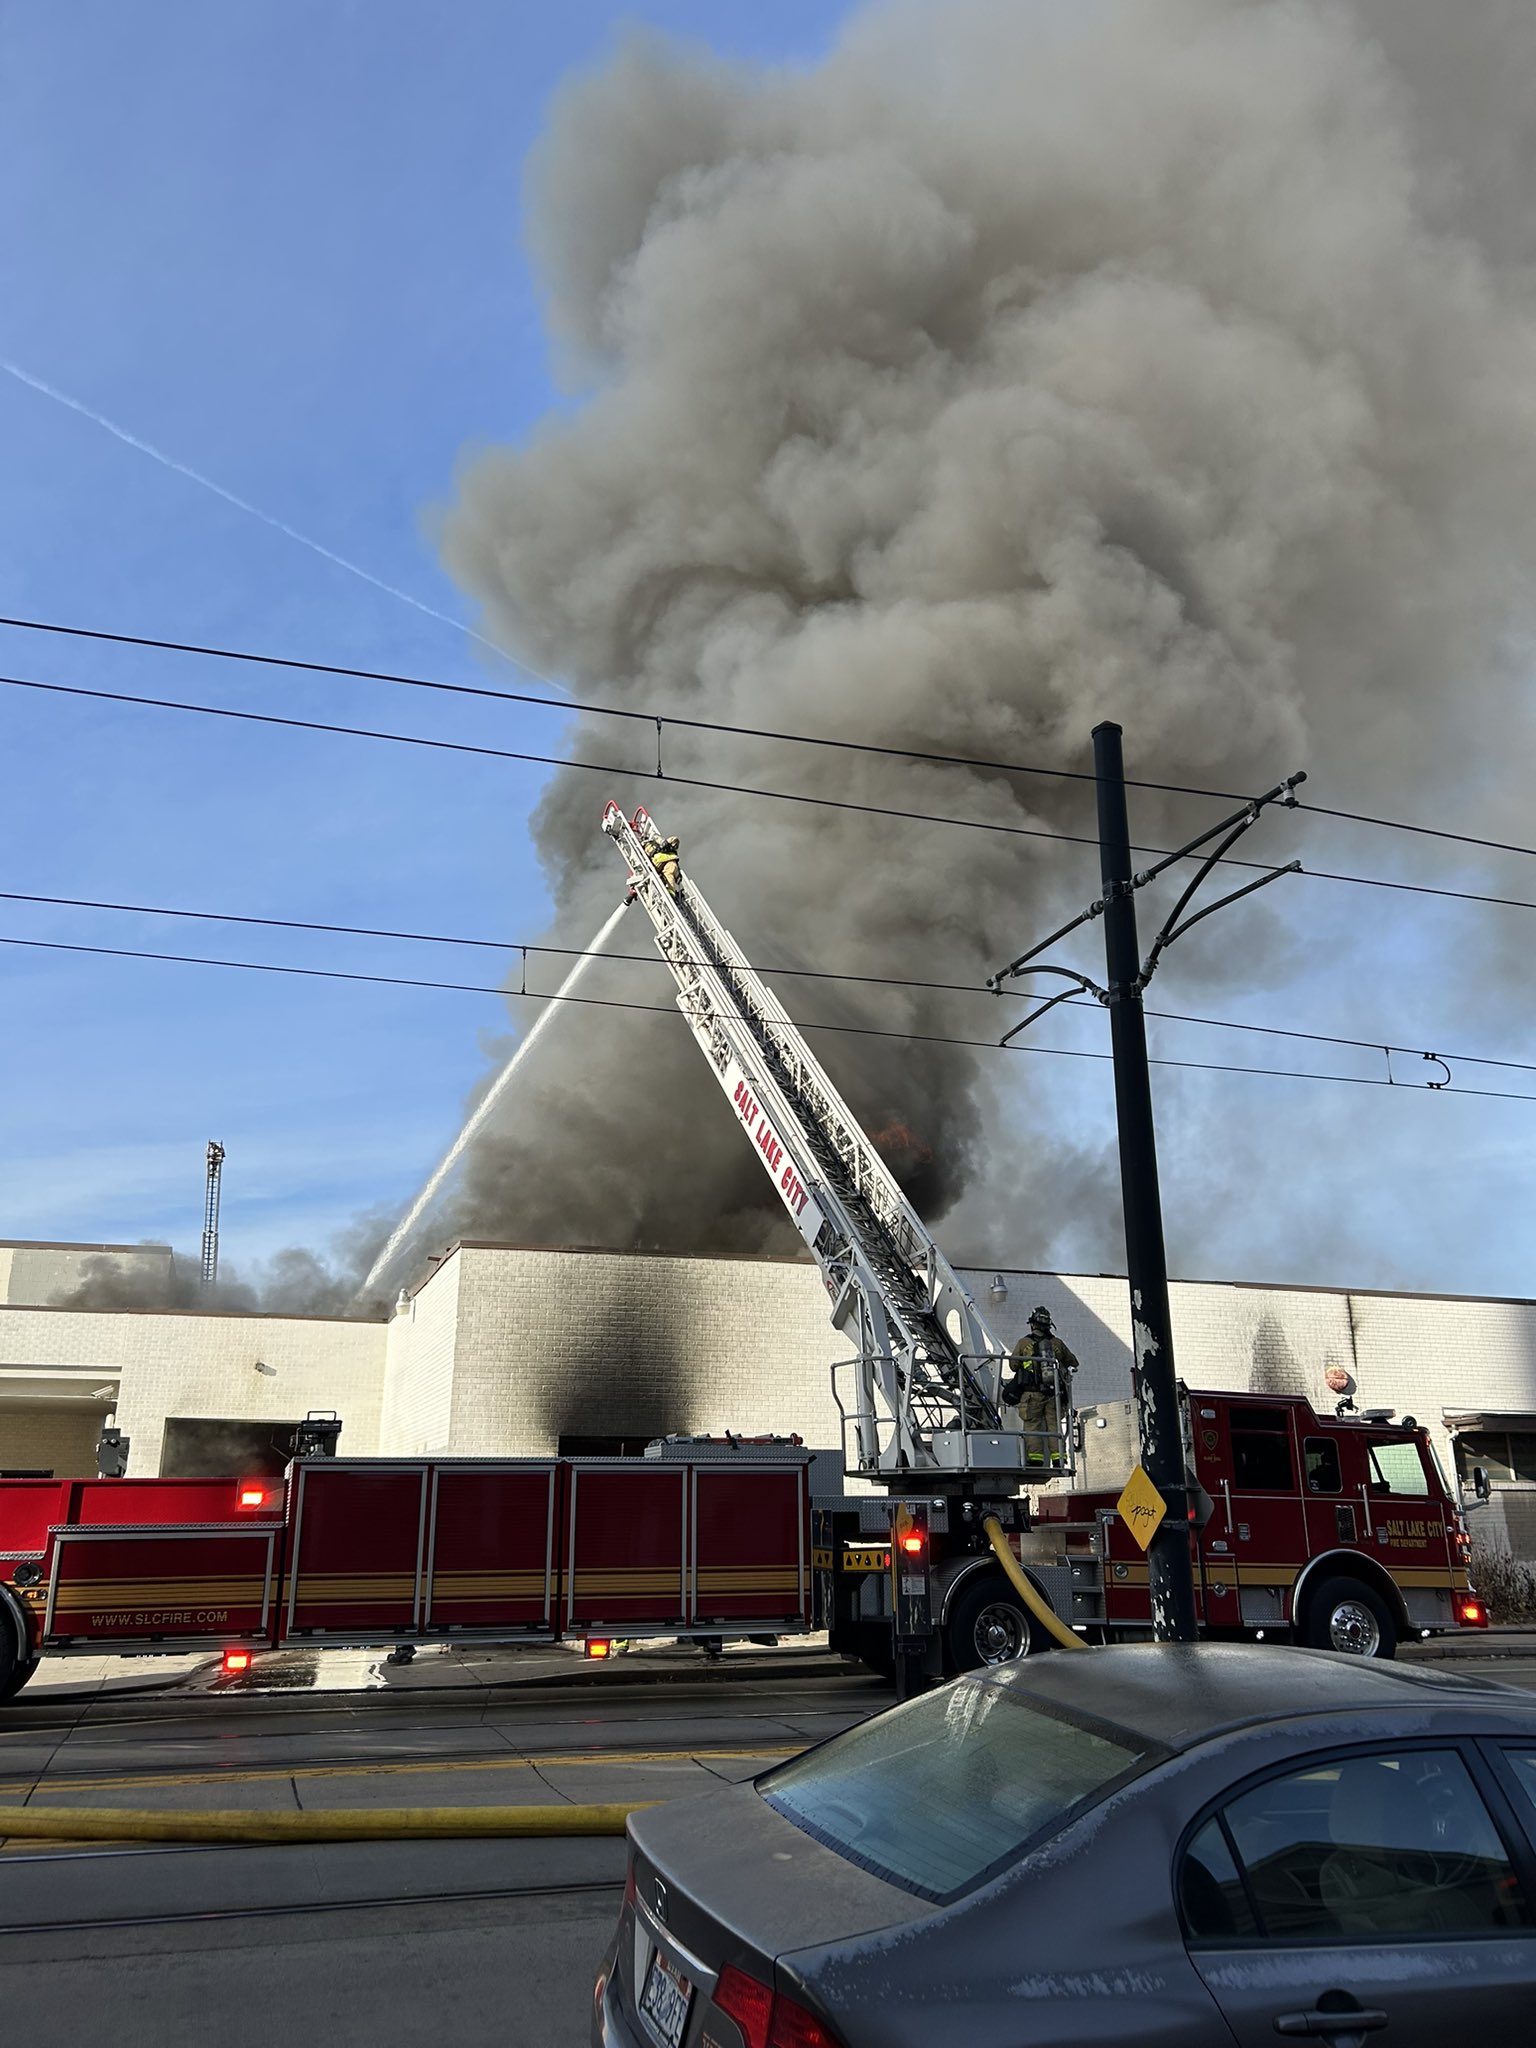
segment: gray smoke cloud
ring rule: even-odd
[[[356,1299],[358,1286],[388,1228],[382,1217],[372,1213],[358,1218],[330,1242],[329,1258],[306,1247],[288,1247],[263,1260],[237,1266],[223,1260],[218,1279],[211,1287],[203,1285],[198,1256],[184,1253],[164,1262],[126,1261],[105,1253],[83,1259],[78,1279],[50,1295],[48,1306],[70,1309],[285,1314],[304,1316],[365,1316],[382,1311],[384,1301],[362,1303]]]
[[[1443,809],[1475,791],[1480,820],[1514,823],[1530,712],[1519,682],[1532,619],[1536,15],[1504,0],[950,0],[868,7],[814,70],[755,71],[642,35],[562,92],[528,177],[530,235],[562,364],[580,396],[524,445],[467,460],[441,528],[443,557],[502,645],[594,700],[890,745],[1082,769],[1097,720],[1123,721],[1135,776],[1261,789],[1295,766],[1327,764],[1328,791],[1393,809],[1409,790]],[[758,963],[973,983],[1097,886],[1089,849],[617,779],[612,794],[648,804]],[[689,1038],[675,1020],[573,1008],[499,1128],[472,1152],[452,1223],[469,1236],[698,1250],[765,1249],[793,1242]],[[1053,1128],[1054,1065],[849,1034],[816,1045],[931,1217],[984,1190],[1037,1258],[1059,1241],[1061,1186],[1114,1216],[1110,1162]],[[667,771],[1006,825],[1092,834],[1092,795],[1082,786],[668,730]],[[554,776],[535,825],[566,941],[595,929],[623,881],[598,825],[603,781],[571,768]],[[788,982],[790,1013],[894,1032],[996,1036],[997,1007],[936,992]],[[1207,982],[1283,973],[1287,946],[1277,913],[1259,908],[1200,964]],[[572,759],[654,766],[654,734],[576,718]],[[1138,837],[1188,836],[1210,809],[1137,793]],[[585,993],[667,1003],[661,976],[605,964]],[[1014,1127],[1037,1135],[1028,1173],[999,1143],[1004,1065]],[[615,949],[643,949],[640,912]]]

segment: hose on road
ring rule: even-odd
[[[284,1811],[182,1811],[149,1809],[0,1807],[0,1839],[273,1843],[405,1839],[623,1836],[628,1815],[655,1801],[587,1805]]]
[[[1087,1647],[1081,1638],[1061,1621],[1037,1591],[1015,1557],[996,1516],[988,1515],[983,1519],[982,1527],[1002,1568],[1027,1608],[1059,1645],[1075,1649]]]

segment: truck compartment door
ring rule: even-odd
[[[686,1615],[685,1589],[687,1469],[631,1460],[612,1463],[573,1461],[568,1467],[568,1502],[565,1565],[565,1624],[569,1631],[615,1635],[664,1633],[683,1627]]]
[[[89,1525],[56,1529],[43,1613],[42,1639],[45,1650],[78,1647],[85,1642],[164,1649],[237,1639],[271,1638],[274,1626],[280,1523],[190,1524],[174,1527]]]
[[[429,1633],[504,1636],[510,1632],[551,1640],[557,1627],[555,1610],[558,1467],[553,1463],[508,1462],[504,1464],[435,1464],[432,1469],[422,1626]]]
[[[693,1623],[735,1626],[758,1619],[775,1628],[810,1625],[810,1571],[806,1538],[807,1516],[806,1474],[803,1467],[773,1469],[694,1466],[691,1472],[692,1497],[688,1619]]]
[[[419,1628],[423,1598],[423,1559],[429,1471],[425,1462],[347,1461],[324,1458],[290,1467],[288,1564],[283,1600],[283,1636],[289,1640],[312,1637],[369,1644],[391,1636],[411,1635]]]

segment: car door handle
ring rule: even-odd
[[[1383,2029],[1389,2021],[1386,2011],[1351,2006],[1346,2008],[1314,2009],[1283,2014],[1276,2017],[1273,2024],[1276,2032],[1285,2037],[1322,2038],[1363,2034]]]

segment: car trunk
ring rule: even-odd
[[[767,1986],[774,1983],[774,1960],[782,1953],[927,1917],[934,1908],[825,1847],[768,1807],[752,1787],[744,1785],[706,1799],[675,1802],[638,1813],[630,1820],[632,1897],[621,1919],[615,1967],[623,2016],[638,2039],[694,2048],[707,2035],[722,2048],[739,2048],[740,2030],[711,2003],[720,1972],[730,1965]],[[675,1980],[679,1972],[691,1994],[683,2030],[674,2037],[665,2017],[652,2034],[636,2017],[659,1949]],[[655,2003],[676,2018],[679,2000],[663,1986],[653,1986]]]

